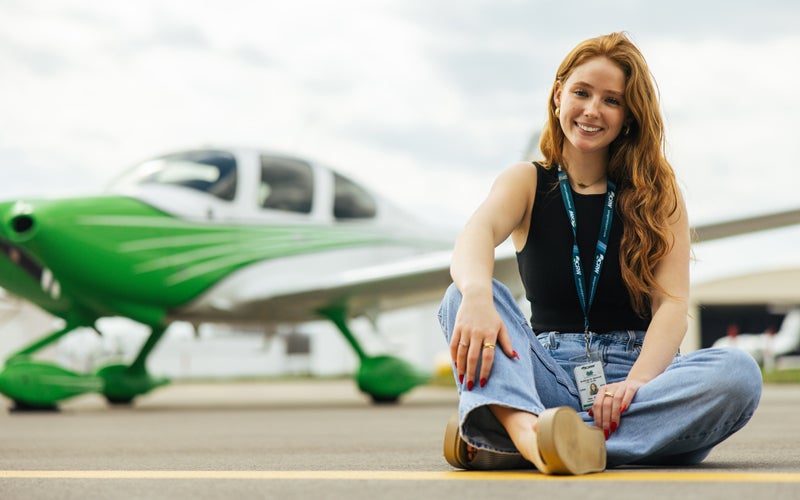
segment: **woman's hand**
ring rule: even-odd
[[[501,348],[508,357],[519,358],[512,345],[510,337],[502,321],[491,300],[472,299],[464,296],[456,317],[454,329],[450,344],[451,357],[456,365],[460,383],[466,382],[467,389],[471,391],[477,379],[481,388],[486,385],[492,368],[496,346]],[[476,373],[480,362],[480,374]]]
[[[626,379],[626,380],[619,382],[602,386],[595,399],[592,407],[589,411],[590,416],[593,416],[596,427],[603,429],[606,439],[619,427],[621,420],[621,416],[627,409],[630,405],[637,391],[645,383],[637,380]]]

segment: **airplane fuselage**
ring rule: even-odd
[[[210,150],[175,154],[143,163],[121,178],[114,189],[118,194],[86,198],[20,201],[0,204],[3,223],[0,232],[0,286],[59,316],[78,315],[86,324],[104,316],[125,316],[152,326],[176,319],[200,321],[295,321],[314,318],[313,309],[263,308],[264,312],[237,310],[237,295],[257,287],[260,297],[325,282],[326,273],[397,261],[424,253],[446,250],[452,242],[451,235],[430,230],[340,175],[312,163],[253,150],[226,151]],[[353,207],[353,196],[362,196],[361,207]],[[220,183],[226,190],[213,190]]]

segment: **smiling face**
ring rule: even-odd
[[[626,80],[622,69],[609,59],[604,57],[595,57],[576,67],[565,82],[557,81],[554,96],[555,105],[560,109],[559,121],[565,137],[562,154],[567,158],[576,159],[580,156],[606,154],[611,143],[620,133],[624,124],[626,112],[624,93]]]

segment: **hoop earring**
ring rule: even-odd
[[[630,127],[631,126],[625,125],[623,129],[623,136],[628,136],[630,132]]]
[[[558,107],[556,107],[554,111],[554,114],[556,118],[559,118],[560,116],[560,108]]]

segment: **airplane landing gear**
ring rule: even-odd
[[[415,387],[429,381],[429,376],[421,373],[409,363],[396,357],[386,355],[370,356],[366,354],[347,325],[347,316],[345,307],[333,307],[318,311],[334,323],[359,357],[360,366],[355,378],[360,390],[370,396],[374,404],[384,404],[397,403],[401,396]]]
[[[171,381],[165,377],[152,377],[146,370],[146,359],[165,332],[166,327],[153,327],[152,332],[138,354],[136,358],[130,366],[119,364],[106,366],[98,370],[96,374],[104,383],[102,393],[110,404],[119,405],[131,404],[135,397],[146,393],[155,388],[166,385]]]
[[[122,364],[106,366],[97,371],[97,377],[104,381],[101,391],[107,401],[113,405],[130,405],[137,396],[144,394],[158,387],[169,384],[169,379],[164,377],[153,377],[144,370],[139,370]]]
[[[5,366],[0,373],[0,392],[10,398],[15,404],[11,411],[54,411],[59,401],[85,393],[99,391],[102,387],[102,381],[96,377],[71,371],[51,362],[34,360],[31,355],[57,340],[75,328],[86,323],[81,321],[68,321],[66,326],[12,354],[5,362]]]
[[[409,363],[396,357],[385,355],[369,357],[361,359],[361,365],[356,376],[356,381],[360,390],[370,396],[373,403],[379,404],[398,403],[399,397],[417,386],[428,382],[429,377],[421,373]]]
[[[82,394],[92,392],[96,392],[102,389],[102,380],[94,376],[76,373],[49,362],[32,360],[26,357],[19,356],[7,361],[6,366],[0,374],[0,391],[15,402],[14,411],[52,411],[57,409],[56,403],[62,400]]]
[[[59,402],[69,398],[88,393],[102,393],[110,404],[130,404],[137,396],[170,382],[166,378],[150,376],[146,371],[145,364],[146,359],[165,331],[165,327],[155,327],[134,361],[130,366],[120,365],[112,365],[101,368],[96,374],[82,374],[69,370],[51,362],[31,359],[33,354],[61,337],[78,326],[88,324],[84,321],[68,322],[67,326],[26,347],[9,357],[0,373],[0,392],[12,400],[15,406],[10,411],[57,411]]]

